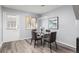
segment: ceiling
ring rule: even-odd
[[[6,7],[14,9],[23,11],[30,12],[38,14],[41,14],[46,13],[57,8],[61,7],[61,5],[4,5],[4,7]]]

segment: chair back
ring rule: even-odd
[[[34,41],[34,33],[36,30],[37,29],[33,29],[32,32],[32,38]]]
[[[35,32],[33,32],[33,39],[36,40],[37,38],[37,33]]]
[[[56,41],[56,32],[51,32],[50,37],[50,42],[52,42]]]

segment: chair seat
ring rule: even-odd
[[[43,38],[38,38],[35,40],[41,40]]]
[[[44,38],[44,41],[50,41],[49,38]]]
[[[41,39],[41,36],[37,36],[38,39]]]
[[[44,41],[51,43],[56,41],[50,41],[50,39],[48,38],[45,38]]]
[[[41,36],[36,36],[38,37],[34,40],[41,40],[42,39]]]

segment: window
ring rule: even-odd
[[[25,28],[28,29],[36,29],[37,27],[37,22],[35,17],[30,16],[26,16],[25,19]]]
[[[11,30],[9,29],[14,30],[16,29],[16,21],[17,17],[13,15],[7,15],[7,29]]]

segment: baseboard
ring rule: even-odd
[[[33,37],[26,37],[28,38],[23,38],[26,39],[31,39]]]
[[[57,42],[57,44],[65,48],[69,49],[74,52],[76,52],[76,48],[70,46],[60,42]]]

